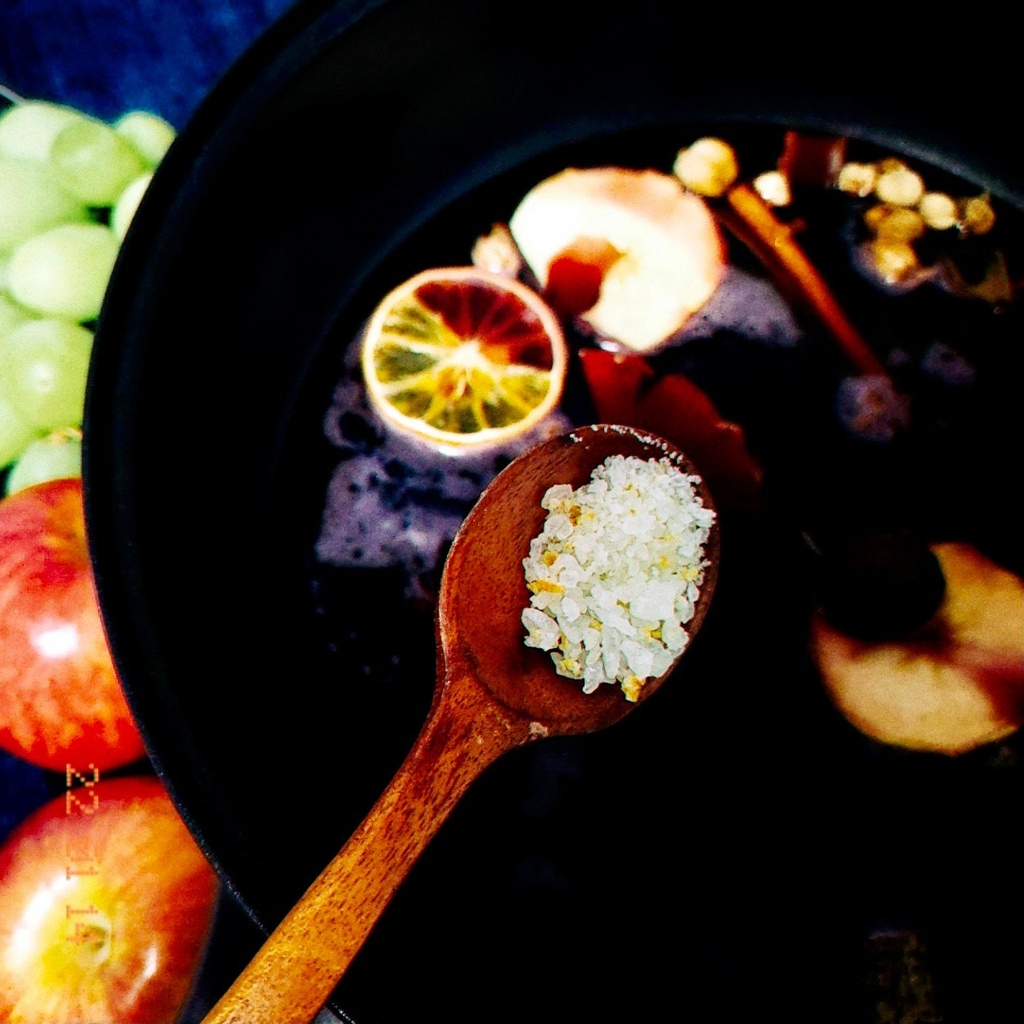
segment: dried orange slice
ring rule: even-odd
[[[567,362],[566,342],[556,314],[536,292],[515,280],[471,266],[427,269],[399,285],[382,300],[368,322],[363,338],[362,370],[371,401],[387,423],[440,446],[466,447],[500,442],[533,428],[556,407],[563,389]]]

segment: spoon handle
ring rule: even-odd
[[[274,931],[226,993],[204,1018],[203,1024],[274,1022],[281,1024],[302,1024],[311,1020],[326,1001],[413,864],[476,777],[501,754],[528,739],[526,726],[483,697],[481,687],[473,678],[465,676],[445,684],[412,750],[361,825]]]

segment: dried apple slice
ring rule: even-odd
[[[885,743],[913,749],[957,755],[1014,734],[1024,719],[1024,584],[1018,576],[1000,567],[969,544],[943,543],[932,546],[946,579],[945,598],[930,623],[900,640],[879,643],[860,640],[840,632],[819,614],[811,623],[810,649],[831,699],[850,722],[863,733]]]
[[[700,469],[720,504],[750,508],[757,507],[764,475],[762,468],[749,452],[742,426],[723,418],[708,395],[683,375],[670,373],[658,376],[645,357],[633,354],[612,353],[592,348],[580,350],[578,354],[584,377],[599,420],[609,423],[623,423],[665,437],[688,452]]]
[[[524,259],[554,306],[578,317],[602,338],[638,352],[648,352],[667,342],[710,297],[724,276],[726,252],[719,228],[703,198],[687,192],[675,177],[652,170],[603,167],[586,169],[569,168],[539,183],[522,199],[508,225]]]

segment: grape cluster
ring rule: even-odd
[[[6,494],[40,481],[79,473],[83,406],[94,329],[110,275],[129,224],[160,160],[174,139],[174,128],[152,112],[132,111],[110,124],[71,107],[43,101],[28,100],[13,103],[0,112],[0,476],[6,471]]]

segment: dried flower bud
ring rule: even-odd
[[[909,243],[897,241],[875,240],[869,247],[874,272],[886,284],[892,286],[904,284],[916,278],[920,265],[916,252]]]
[[[902,167],[885,171],[879,175],[875,185],[875,193],[881,201],[904,207],[914,207],[919,203],[925,191],[923,181],[920,175],[906,167]]]
[[[842,191],[862,197],[870,195],[874,190],[877,177],[876,167],[872,164],[851,162],[844,165],[838,174],[837,186]]]
[[[865,218],[869,223],[876,237],[881,241],[910,243],[920,238],[926,233],[927,227],[922,215],[916,210],[885,204],[871,208]]]
[[[877,234],[878,228],[884,219],[896,208],[888,204],[880,203],[876,203],[865,211],[863,218],[866,226],[872,234]]]
[[[788,178],[780,170],[765,172],[755,177],[752,183],[753,188],[764,201],[771,206],[782,207],[789,205],[792,199]]]
[[[701,195],[712,197],[721,196],[736,180],[739,170],[735,152],[729,144],[717,138],[707,137],[697,140],[690,146],[679,151],[673,167],[673,172],[686,188]]]
[[[946,230],[956,225],[959,219],[959,212],[955,201],[948,194],[937,192],[926,192],[922,197],[918,205],[918,211],[928,227],[937,230]]]
[[[987,195],[982,195],[964,200],[962,211],[961,227],[965,234],[974,235],[982,235],[991,230],[995,223],[996,216]]]
[[[471,254],[471,262],[479,268],[510,277],[517,277],[523,266],[523,260],[508,228],[503,224],[495,224],[489,234],[481,236],[475,241]]]
[[[907,170],[907,164],[901,159],[894,156],[888,156],[881,159],[877,164],[877,170],[879,175],[892,172]]]

